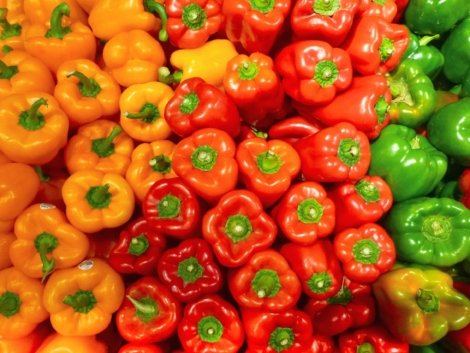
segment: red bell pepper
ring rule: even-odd
[[[176,48],[196,48],[201,46],[208,41],[209,37],[219,31],[223,25],[224,19],[222,12],[222,2],[219,0],[167,0],[164,4],[168,18],[166,25],[167,34],[170,41]]]
[[[280,140],[273,140],[267,141],[261,138],[253,138],[242,141],[238,146],[236,154],[236,159],[238,163],[241,179],[247,188],[259,197],[264,207],[271,207],[288,190],[292,181],[300,171],[300,159],[295,149],[289,144]]]
[[[349,329],[368,326],[374,322],[376,314],[375,301],[370,286],[353,282],[344,277],[342,286],[339,292],[335,295],[326,299],[319,300],[312,298],[309,300],[304,309],[311,317],[315,324],[316,333],[321,335],[332,336],[342,333]]]
[[[296,116],[284,119],[272,125],[268,132],[269,139],[279,139],[289,143],[293,145],[297,141],[302,138],[307,137],[316,133],[323,127],[320,124],[314,121],[312,122],[300,116]]]
[[[349,55],[342,48],[335,48],[326,42],[315,40],[305,40],[288,45],[281,50],[277,55],[275,59],[275,66],[282,78],[282,84],[286,93],[296,102],[308,105],[316,105],[325,104],[333,100],[337,92],[343,91],[349,87],[351,83],[353,72]]]
[[[340,335],[338,340],[339,344],[339,348],[342,353],[408,353],[410,348],[408,343],[400,341],[391,335],[383,326],[378,324],[365,328],[363,328],[347,333]]]
[[[312,348],[311,353],[334,353],[335,351],[335,343],[332,338],[332,337],[320,335],[314,335],[313,337]]]
[[[255,52],[249,56],[242,54],[236,56],[228,62],[223,82],[225,94],[231,98],[237,106],[244,122],[258,129],[264,129],[270,126],[276,120],[283,116],[285,108],[285,98],[280,79],[274,68],[273,60],[268,56],[259,52]]]
[[[151,186],[144,199],[142,205],[143,215],[149,225],[157,231],[176,238],[181,239],[193,236],[200,222],[200,205],[197,196],[185,182],[180,178],[172,178],[170,179],[162,179],[156,182]]]
[[[153,344],[143,344],[131,343],[127,343],[119,349],[118,353],[164,353],[164,351],[159,347]]]
[[[328,104],[316,107],[296,104],[297,111],[303,116],[327,126],[331,126],[341,122],[348,122],[354,125],[359,130],[363,132],[371,139],[375,139],[380,133],[383,128],[390,122],[389,107],[392,97],[385,77],[381,75],[370,75],[362,77],[360,76],[353,78],[351,85],[349,89],[336,95],[334,99]],[[344,107],[348,107],[348,112],[344,113]]]
[[[285,244],[281,247],[280,252],[286,259],[293,270],[297,275],[301,281],[304,293],[310,297],[320,300],[325,299],[334,295],[338,292],[342,284],[343,277],[340,265],[338,260],[334,255],[332,243],[328,240],[319,240],[309,246],[303,246],[292,243]]]
[[[451,349],[450,352],[463,352],[467,353],[470,352],[470,325],[467,325],[466,327],[460,330],[454,331],[449,331],[443,340],[445,346]]]
[[[393,18],[393,22],[398,23],[402,21],[402,17],[408,5],[409,1],[410,0],[395,0],[395,3],[397,7],[397,12],[394,19]]]
[[[329,188],[328,193],[328,197],[334,202],[336,213],[335,234],[347,228],[354,228],[366,223],[372,223],[376,222],[384,216],[390,209],[393,203],[393,197],[392,192],[385,180],[378,176],[372,176],[366,175],[365,177],[356,182],[348,182],[338,183]]]
[[[291,6],[291,0],[274,0],[270,1],[258,0],[225,0],[223,3],[223,13],[226,17],[225,30],[228,39],[234,43],[239,42],[244,49],[249,53],[257,52],[268,53],[271,49],[276,40],[280,35]]]
[[[182,302],[187,302],[198,299],[201,295],[216,293],[221,289],[223,281],[222,274],[218,264],[214,261],[210,245],[205,240],[198,238],[183,240],[177,247],[169,249],[163,253],[159,261],[157,270],[160,280],[168,286],[176,299]]]
[[[458,187],[461,192],[462,196],[461,196],[460,200],[466,207],[470,209],[470,168],[465,168],[462,172],[458,178]]]
[[[218,88],[206,82],[201,77],[194,77],[185,80],[180,83],[176,89],[173,96],[168,102],[165,109],[165,118],[174,133],[182,137],[186,137],[198,130],[204,128],[216,128],[227,132],[230,136],[235,137],[240,133],[240,117],[234,101],[226,95]]]
[[[291,242],[302,245],[311,245],[319,238],[325,237],[331,234],[335,225],[335,206],[332,200],[328,196],[323,186],[315,182],[302,182],[293,185],[285,194],[272,211],[273,217],[283,235]]]
[[[241,131],[237,138],[237,143],[239,143],[247,139],[256,137],[266,139],[268,136],[268,134],[255,128],[242,123],[241,127]]]
[[[378,16],[362,16],[356,21],[348,38],[342,46],[347,51],[350,56],[353,68],[357,72],[362,75],[384,74],[392,70],[400,61],[408,46],[409,40],[409,33],[407,27],[403,25],[390,23]]]
[[[258,252],[253,255],[246,264],[239,268],[230,271],[229,276],[228,283],[230,291],[233,297],[240,306],[245,308],[266,310],[279,312],[294,307],[299,299],[301,294],[301,284],[296,274],[290,267],[288,262],[279,252],[270,249]]]
[[[303,40],[307,39],[320,40],[327,42],[333,46],[339,46],[346,38],[353,24],[355,16],[359,8],[360,0],[300,0],[295,3],[292,11],[291,20],[291,27],[296,40]]]
[[[333,244],[335,255],[341,263],[345,276],[356,282],[365,283],[370,283],[374,281],[383,273],[390,270],[394,264],[396,259],[396,251],[393,239],[390,237],[385,229],[378,225],[373,223],[367,223],[357,228],[350,228],[344,230],[335,236]]]
[[[242,323],[237,311],[231,304],[218,295],[208,295],[203,298],[189,304],[185,308],[183,317],[178,328],[178,335],[180,343],[186,352],[197,353],[208,353],[213,352],[236,353],[241,347],[244,341],[245,336]]]
[[[181,304],[175,299],[170,291],[161,283],[153,277],[146,276],[140,278],[129,286],[126,291],[126,298],[117,312],[115,318],[117,327],[121,336],[129,342],[142,344],[160,342],[170,337],[176,332],[178,324],[181,318]]]
[[[58,168],[49,164],[41,166],[35,166],[34,168],[39,177],[40,182],[40,186],[35,198],[31,204],[38,203],[42,203],[51,204],[57,207],[63,211],[65,211],[65,204],[62,197],[62,187],[65,181],[69,176],[69,175],[65,168]]]
[[[359,10],[359,16],[375,16],[383,18],[386,22],[392,23],[397,14],[398,7],[395,0],[360,0],[361,2]]]
[[[353,125],[349,123],[339,123],[334,126],[322,129],[317,133],[306,138],[299,140],[294,146],[300,156],[302,164],[302,174],[308,180],[323,182],[335,182],[359,180],[365,176],[370,164],[370,145],[367,136]]]
[[[211,246],[220,264],[227,267],[237,267],[245,264],[254,253],[269,248],[276,238],[277,232],[277,228],[275,223],[272,219],[264,210],[261,202],[255,194],[246,190],[235,190],[224,195],[216,206],[205,214],[203,218],[202,232],[203,236]]]
[[[280,312],[276,312],[242,309],[242,317],[245,328],[248,348],[246,353],[304,353],[306,348],[312,346],[312,335],[313,331],[311,319],[302,311],[293,309]]]
[[[134,274],[149,275],[155,273],[157,261],[163,252],[166,245],[166,240],[163,235],[150,225],[143,217],[139,217],[130,223],[125,229],[120,232],[119,240],[113,248],[108,259],[109,264],[117,271],[123,274]]]

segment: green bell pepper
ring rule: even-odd
[[[378,305],[380,318],[384,324],[396,337],[413,345],[421,346],[433,344],[445,336],[448,331],[458,330],[470,323],[470,300],[452,287],[452,278],[447,274],[435,268],[401,267],[383,274],[372,286],[374,295]]]
[[[458,186],[458,181],[454,180],[446,181],[448,182],[443,181],[439,182],[439,183],[433,191],[431,195],[434,197],[445,198],[450,198],[455,200],[459,200],[462,195],[462,194]]]
[[[447,165],[447,157],[430,144],[426,137],[418,134],[411,128],[401,125],[390,124],[382,130],[381,134],[371,145],[371,161],[369,171],[369,175],[376,175],[382,177],[390,187],[392,191],[394,200],[397,202],[421,196],[424,196],[431,192],[438,184],[446,173]]]
[[[468,75],[470,70],[470,16],[458,24],[452,31],[443,44],[441,49],[444,59],[443,73],[452,83],[462,83]],[[456,13],[460,13],[460,9],[457,9]]]
[[[420,197],[394,204],[385,221],[385,226],[394,241],[398,260],[425,265],[442,266],[452,266],[462,261],[470,255],[470,211],[459,201],[449,198]]]
[[[424,36],[420,38],[415,34],[410,31],[409,34],[410,40],[408,48],[402,57],[402,61],[410,59],[418,63],[424,73],[431,78],[436,77],[443,67],[444,63],[444,56],[435,46],[427,45],[432,41],[441,38],[439,34],[432,36]]]
[[[438,149],[450,157],[454,157],[459,163],[465,166],[470,166],[470,98],[467,97],[446,105],[433,114],[429,120],[427,126],[427,130],[430,142]]]
[[[446,32],[453,28],[458,22],[468,16],[470,9],[470,2],[467,0],[410,0],[404,14],[405,24],[415,33],[421,35],[428,35],[441,34]]]
[[[444,350],[435,344],[434,345],[422,346],[411,346],[410,349],[409,353],[446,353]]]
[[[388,78],[388,83],[392,97],[389,109],[390,121],[413,128],[421,127],[427,121],[434,111],[437,97],[432,81],[423,71],[418,63],[410,59],[406,59],[392,72]]]

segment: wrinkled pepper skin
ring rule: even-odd
[[[356,330],[352,332],[346,333],[339,336],[339,348],[342,353],[365,353],[369,352],[380,353],[409,353],[409,346],[407,342],[398,340],[394,337],[382,326],[377,324],[369,327]]]

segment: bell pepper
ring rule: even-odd
[[[134,209],[134,197],[132,189],[123,177],[114,173],[105,173],[93,170],[86,170],[77,172],[70,176],[65,182],[62,189],[62,194],[66,207],[66,214],[71,224],[81,231],[88,233],[97,232],[106,228],[115,228],[127,222],[132,216]]]
[[[371,160],[370,145],[367,136],[350,123],[344,122],[322,129],[317,133],[306,138],[299,140],[294,146],[299,154],[301,161],[301,171],[304,177],[308,180],[320,182],[332,182],[355,181],[362,179],[366,174]]]
[[[65,61],[77,59],[83,59],[94,60],[96,52],[96,40],[90,28],[81,22],[71,21],[71,25],[63,26],[62,21],[64,17],[70,17],[70,6],[64,2],[56,6],[51,15],[49,27],[44,23],[35,23],[28,27],[24,35],[24,42],[25,50],[42,61],[52,72],[56,72],[59,66]]]
[[[26,22],[21,2],[12,5],[11,2],[4,1],[4,2],[0,4],[0,48],[9,47],[13,49],[19,50],[23,50],[24,46],[22,38],[23,27]],[[13,6],[20,9],[18,10],[12,9]]]
[[[398,340],[389,333],[382,325],[377,324],[366,328],[362,328],[349,333],[345,333],[339,336],[339,348],[342,353],[366,353],[370,352],[377,353],[409,353],[409,347],[408,343]]]
[[[88,253],[88,257],[91,258],[96,257],[108,260],[112,251],[118,240],[117,234],[125,228],[123,226],[116,229],[105,229],[93,234],[89,234],[90,248]]]
[[[178,327],[178,335],[179,341],[186,352],[200,353],[209,352],[237,353],[243,344],[245,336],[242,323],[237,311],[231,304],[218,295],[207,295],[202,298],[188,304],[185,308],[183,317]]]
[[[257,252],[251,256],[247,262],[240,267],[229,271],[228,286],[231,294],[240,307],[261,310],[267,310],[275,312],[281,312],[285,310],[293,308],[297,303],[300,297],[302,290],[301,284],[296,274],[290,267],[286,259],[279,252],[270,249]]]
[[[45,285],[43,299],[44,306],[49,313],[52,326],[57,333],[66,336],[89,336],[97,334],[105,330],[112,320],[113,313],[117,311],[124,297],[124,283],[122,278],[104,259],[92,258],[84,261],[77,266],[54,271],[49,278]]]
[[[171,0],[165,2],[165,7],[168,17],[166,28],[168,33],[169,40],[175,47],[187,49],[199,47],[208,41],[211,35],[216,34],[223,26],[225,18],[222,12],[222,2],[218,0]]]
[[[2,57],[0,61],[0,98],[4,98],[10,95],[20,93],[25,93],[35,91],[40,91],[45,93],[52,94],[54,90],[55,83],[52,75],[46,65],[36,58],[26,52],[17,50],[13,50]]]
[[[92,9],[96,4],[99,0],[75,0],[76,2],[80,7],[83,10],[88,14],[90,13]]]
[[[117,312],[115,318],[116,324],[119,332],[122,337],[129,342],[142,344],[162,341],[172,336],[176,331],[182,315],[181,305],[173,296],[168,288],[167,288],[154,277],[144,276],[139,279],[128,286],[126,290],[126,298]]]
[[[444,338],[441,342],[445,348],[449,348],[453,352],[457,352],[468,353],[470,350],[470,325],[468,325],[464,328],[456,331],[450,331]],[[437,351],[434,353],[446,353],[443,349],[442,351]],[[427,353],[426,351],[421,353]],[[432,351],[428,353],[433,353]],[[411,352],[414,353],[416,352]]]
[[[465,168],[462,172],[458,178],[458,188],[461,192],[462,194],[460,198],[460,202],[462,202],[466,207],[470,209],[470,168]]]
[[[435,268],[422,268],[402,267],[383,274],[373,285],[373,290],[377,305],[382,309],[379,311],[381,320],[387,329],[398,339],[413,345],[428,345],[438,341],[446,335],[448,331],[460,330],[470,323],[470,300],[464,295],[452,289],[452,278],[447,274]]]
[[[116,123],[110,120],[99,119],[81,126],[73,136],[69,140],[64,151],[64,161],[70,175],[79,171],[92,170],[100,171],[104,173],[115,173],[124,176],[130,163],[134,144],[132,139],[125,133],[123,133],[121,127]]]
[[[308,118],[312,121],[317,121],[321,124],[328,126],[332,126],[341,122],[347,122],[353,124],[359,130],[365,133],[369,139],[375,139],[380,133],[383,128],[388,125],[390,119],[389,108],[391,102],[392,96],[385,77],[381,75],[370,75],[354,77],[349,88],[345,91],[337,94],[331,102],[320,106],[308,106],[300,104],[296,104],[297,111],[303,116]],[[344,107],[348,107],[348,114],[344,114]]]
[[[96,353],[108,353],[108,348],[106,344],[96,339],[94,335],[91,336],[77,337],[64,336],[60,334],[56,333],[52,333],[43,341],[41,345],[35,353],[52,353],[61,351],[64,352],[85,353],[93,352]]]
[[[171,135],[171,130],[168,124],[164,118],[164,113],[166,105],[175,92],[168,86],[159,82],[149,82],[147,83],[133,85],[124,90],[119,100],[120,112],[121,110],[120,124],[123,130],[135,140],[146,142],[152,142],[166,139]]]
[[[54,95],[69,118],[70,122],[74,125],[82,125],[96,120],[100,118],[115,115],[119,110],[119,99],[121,92],[120,87],[108,73],[100,69],[98,65],[92,61],[85,59],[78,59],[63,62],[57,69],[57,84],[54,91]]]
[[[166,105],[164,116],[172,131],[180,137],[187,137],[199,129],[208,128],[216,128],[224,131],[234,138],[240,133],[240,116],[234,102],[216,87],[205,82],[202,78],[194,77],[181,82],[176,89],[173,96]]]
[[[386,20],[387,22],[392,23],[396,17],[398,10],[398,6],[394,0],[360,0],[359,16],[375,16],[380,17]]]
[[[331,102],[337,93],[346,90],[351,84],[353,72],[349,55],[342,48],[335,48],[326,42],[317,40],[305,40],[290,44],[283,48],[275,57],[275,66],[282,79],[282,84],[286,94],[290,96],[295,102],[308,105],[319,105]]]
[[[321,184],[314,182],[300,182],[290,187],[272,211],[272,214],[282,234],[290,241],[296,244],[303,245],[311,245],[316,242],[318,238],[326,237],[332,233],[335,225],[335,205],[332,200],[327,197],[326,191]]]
[[[332,243],[328,240],[318,240],[309,246],[305,246],[293,243],[287,243],[281,246],[280,252],[286,259],[293,270],[297,275],[301,281],[304,293],[311,298],[320,299],[325,299],[334,295],[338,292],[341,286],[342,277],[342,273],[340,265],[337,259],[334,255]]]
[[[251,256],[257,252],[267,249],[272,245],[276,237],[277,229],[275,222],[264,210],[260,199],[253,193],[247,190],[236,190],[228,192],[221,198],[216,206],[205,213],[202,222],[202,234],[206,241],[210,244],[219,263],[226,267],[232,268],[241,266],[248,262]]]
[[[12,266],[12,264],[9,255],[9,250],[11,245],[16,239],[16,237],[13,232],[0,232],[0,270],[2,270]]]
[[[64,2],[70,7],[70,19],[74,22],[80,22],[87,25],[87,15],[81,8],[78,4],[76,0],[22,0],[23,6],[24,15],[26,20],[32,23],[46,23],[50,20],[51,14],[56,7],[60,4]],[[10,0],[6,1],[10,3]]]
[[[173,158],[173,168],[176,174],[196,192],[201,197],[205,200],[211,203],[217,202],[220,197],[235,188],[238,177],[238,166],[235,159],[236,147],[233,139],[225,131],[213,128],[204,128],[196,131],[191,135],[181,140],[175,147]]]
[[[458,201],[448,198],[421,197],[407,200],[393,206],[386,220],[386,226],[396,245],[398,258],[402,260],[425,265],[444,266],[452,266],[462,261],[470,255],[470,246],[467,222],[470,221],[470,211]]]
[[[166,246],[166,240],[163,235],[155,230],[143,217],[139,217],[127,225],[125,229],[120,232],[119,239],[111,251],[108,262],[116,271],[122,274],[131,274],[150,275],[155,273],[157,263]]]
[[[144,344],[132,343],[128,343],[122,346],[121,346],[118,353],[164,353],[164,351],[159,347],[154,344]]]
[[[300,159],[298,154],[294,148],[289,144],[281,140],[273,140],[267,141],[264,139],[255,137],[255,138],[245,140],[238,145],[236,155],[240,174],[240,178],[249,191],[254,192],[260,199],[264,207],[269,207],[276,203],[289,188],[292,182],[300,171]]]
[[[39,280],[28,277],[13,266],[0,271],[0,341],[4,339],[21,339],[32,333],[39,324],[47,319],[49,315],[43,304],[44,287]]]
[[[293,7],[290,22],[294,37],[298,40],[319,40],[327,42],[333,46],[340,46],[347,36],[352,27],[356,14],[359,10],[360,0],[336,0],[332,1],[324,0],[302,0],[296,2]]]
[[[372,294],[372,290],[370,286],[353,282],[343,276],[343,283],[340,289],[334,296],[324,299],[320,299],[311,298],[303,308],[310,316],[315,324],[315,330],[316,334],[331,336],[337,335],[351,329],[369,326],[374,322],[376,314],[375,302]]]
[[[49,331],[46,324],[40,324],[32,333],[22,338],[16,339],[0,339],[0,351],[4,353],[36,353],[38,348],[44,340],[49,334]]]
[[[426,137],[416,133],[416,131],[408,127],[401,125],[392,124],[383,129],[380,136],[371,145],[371,158],[369,174],[383,178],[392,190],[394,201],[398,202],[417,197],[426,195],[433,190],[446,173],[447,167],[447,157],[430,143]],[[409,180],[413,180],[412,184]]]
[[[242,122],[240,132],[235,141],[239,143],[244,140],[256,137],[267,139],[269,137],[268,136],[267,132],[262,131],[248,125]]]
[[[427,45],[432,41],[440,38],[440,35],[418,37],[415,33],[409,31],[409,37],[410,39],[408,47],[403,56],[402,60],[410,59],[418,64],[421,68],[425,75],[429,76],[430,78],[434,79],[444,66],[444,56],[436,46]]]
[[[32,203],[40,203],[51,204],[63,211],[65,210],[65,205],[63,201],[61,190],[64,183],[69,175],[65,169],[66,168],[55,168],[48,164],[41,166],[35,166],[34,169],[40,180],[40,187]],[[62,157],[59,153],[58,157]]]
[[[270,56],[257,52],[250,55],[241,54],[236,56],[229,61],[226,68],[223,84],[225,94],[233,100],[237,106],[243,121],[249,125],[259,129],[263,129],[268,127],[284,113],[286,102],[280,79],[275,70],[273,61]]]
[[[156,81],[158,77],[158,69],[164,65],[166,61],[165,55],[162,46],[157,40],[144,30],[138,29],[133,29],[117,34],[107,41],[103,48],[103,60],[106,68],[121,86],[126,87],[136,84],[146,83]]]
[[[175,238],[179,239],[183,239],[194,236],[200,224],[200,218],[201,208],[199,200],[193,190],[180,178],[175,178],[158,180],[151,186],[142,203],[142,209],[144,217],[151,227],[158,231]]]
[[[338,183],[329,188],[328,192],[328,196],[333,202],[335,206],[335,225],[334,232],[337,233],[348,228],[354,228],[366,223],[374,223],[380,220],[390,209],[393,203],[392,191],[386,182],[380,176],[372,176],[366,175],[365,177],[356,182],[348,182]]]
[[[131,30],[142,30],[146,32],[158,31],[158,37],[160,41],[165,41],[169,38],[166,29],[167,15],[163,3],[155,0],[99,0],[93,7],[89,14],[88,21],[96,37],[103,40],[109,40],[113,37],[121,33]],[[159,20],[154,16],[158,14]]]
[[[373,282],[382,274],[390,270],[395,263],[396,253],[394,242],[386,230],[377,224],[371,223],[365,223],[359,227],[346,229],[336,234],[334,238],[333,245],[335,255],[342,265],[344,275],[353,281],[361,283],[369,283]]]
[[[355,23],[348,38],[342,46],[350,56],[353,69],[358,73],[362,75],[384,74],[390,71],[398,65],[404,53],[408,46],[409,41],[408,28],[401,24],[389,23],[383,18],[376,16],[361,16]]]
[[[272,125],[268,131],[268,135],[270,139],[279,139],[287,142],[293,145],[300,139],[307,137],[316,133],[322,128],[321,124],[314,122],[308,120],[301,116],[293,116],[295,117],[286,118],[279,121]]]
[[[48,94],[40,92],[30,92],[30,93],[10,95],[0,101],[0,148],[6,157],[13,161],[28,164],[40,165],[51,161],[58,153],[61,148],[65,146],[67,139],[69,124],[67,116],[60,108],[58,103],[54,97]]]
[[[161,140],[148,143],[141,143],[132,152],[130,164],[126,172],[126,179],[133,189],[137,200],[142,202],[151,186],[160,179],[168,179],[177,177],[172,168],[172,161],[175,144],[169,140]]]

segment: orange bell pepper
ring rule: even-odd
[[[0,48],[6,46],[11,48],[20,50],[24,48],[23,41],[21,36],[23,29],[24,31],[23,25],[25,22],[25,18],[22,6],[21,1],[10,1],[4,0],[0,2]]]
[[[46,337],[50,334],[48,325],[44,323],[38,326],[32,333],[22,338],[18,339],[0,339],[0,352],[5,353],[36,353],[39,347]]]
[[[11,232],[5,232],[7,233],[0,232],[0,270],[13,266],[12,265],[9,255],[9,252],[10,246],[16,238],[14,234]]]
[[[6,9],[8,13],[7,18],[10,23],[19,23],[25,21],[26,17],[24,9],[24,2],[26,1],[10,0],[0,0],[0,8],[4,8]]]
[[[40,92],[30,92],[30,93],[10,95],[0,101],[0,149],[10,160],[22,163],[39,165],[44,164],[52,160],[58,153],[60,149],[66,145],[69,125],[69,121],[66,115],[60,108],[58,103],[54,97],[48,94]]]
[[[49,316],[43,304],[43,294],[44,288],[39,280],[28,277],[14,267],[10,267],[0,271],[0,339],[20,339],[32,333],[38,324],[46,320]]]
[[[57,78],[57,85],[55,88],[54,95],[69,118],[74,125],[82,125],[98,119],[101,117],[115,115],[119,110],[119,99],[121,90],[118,84],[109,73],[102,70],[95,62],[85,59],[78,59],[76,60],[66,61],[59,66],[56,74]]]
[[[28,165],[20,163],[7,163],[0,165],[0,221],[5,222],[10,222],[16,218],[32,201],[35,197],[39,189],[40,182],[38,177],[33,168]]]
[[[102,332],[111,322],[113,313],[118,310],[124,298],[125,286],[122,278],[104,259],[94,258],[85,261],[75,267],[55,271],[49,278],[45,286],[43,300],[45,308],[50,314],[50,322],[57,333],[66,336],[90,336]]]
[[[65,2],[70,8],[70,20],[74,22],[80,22],[87,25],[87,15],[81,8],[77,3],[76,0],[23,0],[24,12],[27,20],[32,23],[39,23],[43,24],[49,22],[53,11],[58,5]]]
[[[0,150],[0,165],[1,165],[11,162]]]
[[[51,94],[53,93],[55,85],[54,79],[47,66],[41,61],[25,51],[13,50],[3,56],[0,62],[0,99],[16,93],[25,93],[35,91],[39,91]]]
[[[106,344],[97,340],[95,336],[73,337],[69,337],[61,335],[57,333],[54,333],[47,337],[39,348],[35,353],[103,353],[107,353],[108,351]]]
[[[159,68],[165,64],[165,54],[159,42],[148,33],[142,30],[137,29],[118,34],[109,40],[105,45],[103,49],[103,59],[107,69],[109,70],[115,79],[121,86],[128,87],[134,84],[157,81]]]
[[[44,23],[39,23],[31,24],[24,33],[24,46],[27,51],[41,60],[48,66],[51,71],[56,72],[59,66],[65,61],[76,59],[85,59],[94,60],[96,52],[96,40],[90,28],[80,22],[74,21],[69,25],[64,26],[62,23],[65,16],[71,16],[70,6],[66,3],[61,3],[53,10],[49,26]]]
[[[132,153],[132,159],[126,174],[126,178],[133,189],[136,197],[140,201],[142,201],[150,188],[155,182],[161,179],[174,178],[176,175],[172,168],[173,151],[175,147],[174,143],[168,140],[161,140],[150,143],[143,143],[136,147]]]
[[[124,176],[131,161],[131,156],[134,146],[134,142],[121,128],[117,123],[109,120],[97,120],[80,127],[75,135],[71,137],[64,151],[64,158],[66,166],[70,174],[84,170],[95,170],[107,173],[115,173]]]
[[[9,254],[11,261],[15,267],[28,276],[34,278],[40,278],[44,281],[47,276],[55,270],[74,266],[81,262],[87,255],[89,248],[89,242],[87,236],[68,223],[64,213],[53,205],[47,204],[36,204],[29,207],[18,216],[15,222],[15,227],[14,231],[17,239],[11,244]]]
[[[88,14],[90,13],[93,8],[99,0],[76,0],[76,1],[81,8]]]
[[[66,214],[71,224],[80,230],[87,233],[94,233],[106,228],[115,228],[127,222],[132,216],[134,209],[134,195],[132,189],[126,180],[118,174],[112,173],[105,173],[93,170],[75,172],[65,182],[62,189],[62,193],[66,208]]]
[[[164,114],[166,105],[174,93],[169,86],[159,82],[149,82],[151,83],[137,84],[126,89],[122,94],[119,103],[121,112],[120,123],[124,131],[134,139],[145,142],[152,142],[158,140],[163,140],[169,137],[171,133],[171,129],[164,118]]]
[[[168,37],[166,30],[167,14],[162,0],[98,0],[90,13],[88,20],[95,36],[103,40],[108,40],[120,33],[135,29],[139,29],[147,32],[151,32],[159,30],[159,41],[166,41]],[[159,16],[160,20],[155,17],[155,14]]]

